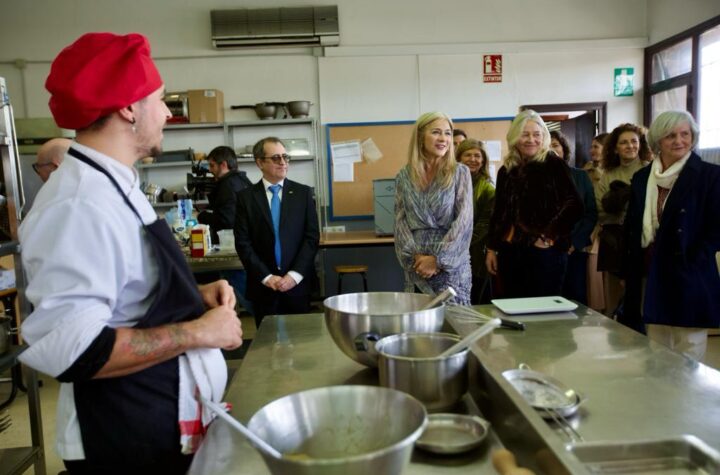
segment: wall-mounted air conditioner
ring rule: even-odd
[[[216,10],[211,10],[211,30],[213,47],[218,49],[250,47],[297,46],[337,46],[339,42],[338,13],[336,5],[316,7]]]

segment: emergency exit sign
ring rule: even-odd
[[[502,55],[483,55],[483,83],[497,83],[502,82]]]

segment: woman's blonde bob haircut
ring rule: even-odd
[[[478,172],[479,176],[486,180],[490,180],[489,167],[489,157],[483,142],[472,138],[468,138],[460,143],[457,148],[455,153],[456,159],[459,163],[462,163],[461,158],[465,152],[476,149],[479,150],[483,158],[483,162]]]
[[[424,141],[426,133],[428,133],[433,123],[439,120],[446,120],[452,132],[453,124],[450,118],[445,114],[441,112],[428,112],[420,116],[417,120],[414,127],[409,149],[408,162],[408,168],[410,179],[416,188],[421,189],[425,189],[431,183],[428,183],[424,165],[425,161],[429,158],[424,154]],[[451,185],[457,165],[454,155],[452,136],[450,137],[447,151],[440,161],[435,178],[442,188],[446,188]]]
[[[503,161],[503,166],[508,170],[517,165],[523,160],[516,147],[522,135],[524,127],[528,121],[532,121],[536,123],[540,126],[542,133],[542,142],[539,152],[530,160],[540,161],[544,161],[548,153],[551,140],[547,126],[539,114],[530,108],[522,111],[513,119],[506,137],[509,151]]]
[[[647,138],[648,144],[654,153],[659,156],[660,152],[660,140],[667,136],[678,126],[684,123],[688,123],[692,133],[692,145],[691,149],[695,149],[699,139],[699,128],[691,114],[686,111],[673,110],[663,112],[657,116],[648,129]]]

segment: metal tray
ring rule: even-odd
[[[576,413],[580,405],[584,400],[582,396],[556,379],[539,372],[531,370],[525,365],[521,365],[520,369],[506,370],[502,374],[530,405],[545,419],[553,419],[556,414],[563,417],[570,417]]]
[[[635,475],[656,474],[660,475],[671,474],[676,475],[692,474],[696,475],[707,474],[720,475],[720,453],[695,436],[686,435],[675,438],[655,440],[593,442],[568,445],[567,449],[584,464],[591,474],[631,474]]]
[[[418,448],[438,454],[452,454],[465,452],[479,446],[487,436],[489,432],[490,423],[477,416],[447,413],[429,414],[427,427],[421,436],[415,443]]]

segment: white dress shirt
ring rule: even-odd
[[[39,192],[32,208],[19,230],[23,264],[28,278],[27,296],[35,309],[22,325],[22,336],[31,346],[18,358],[24,363],[55,378],[68,369],[93,341],[104,327],[132,327],[147,311],[153,300],[153,291],[159,282],[157,264],[143,226],[108,177],[67,154],[65,160]],[[158,217],[140,189],[136,170],[90,148],[74,143],[72,147],[83,153],[110,173],[117,181],[146,224],[154,222]],[[71,383],[62,383],[57,408],[57,449],[61,458],[68,460],[84,459],[84,455]]]
[[[264,178],[262,178],[262,182],[266,193],[266,195],[270,209],[272,208],[271,202],[273,194],[269,187],[275,185],[271,183]],[[295,271],[289,270],[288,273],[295,281],[297,285],[302,281],[304,277],[299,273]],[[275,184],[280,185],[280,189],[278,193],[278,197],[282,204],[282,199],[285,180],[284,179]],[[264,285],[271,276],[272,278],[272,273],[263,278],[262,282]]]

